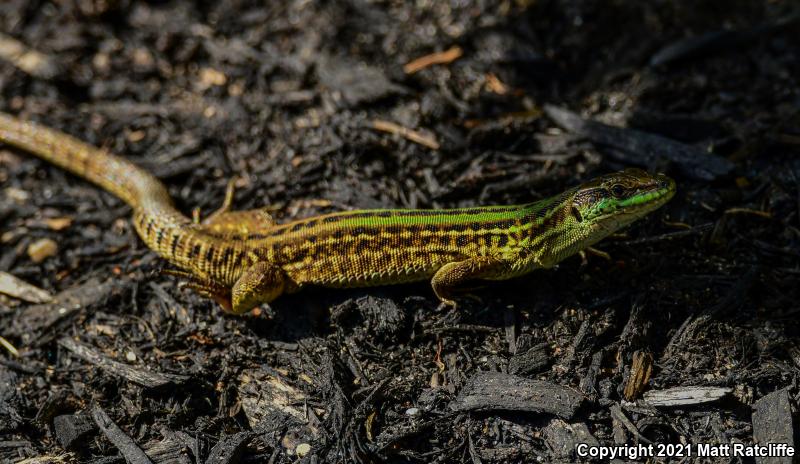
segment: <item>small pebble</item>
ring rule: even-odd
[[[12,187],[10,187],[5,189],[4,194],[6,197],[18,203],[23,203],[27,201],[30,197],[30,195],[27,191]]]
[[[227,81],[226,75],[220,71],[209,67],[205,67],[200,70],[199,81],[200,86],[204,89],[214,86],[218,86],[225,85]]]
[[[33,262],[40,263],[46,259],[56,254],[58,247],[55,241],[49,238],[42,238],[30,244],[27,249],[27,253]]]
[[[307,455],[311,450],[311,448],[310,444],[306,443],[301,443],[296,447],[295,452],[297,456],[301,458]]]

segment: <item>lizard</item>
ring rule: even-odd
[[[165,186],[151,174],[124,158],[43,125],[0,113],[0,142],[22,149],[93,183],[120,198],[132,208],[132,224],[147,247],[178,268],[174,273],[187,279],[190,287],[219,303],[229,313],[240,314],[308,286],[340,288],[365,287],[429,280],[436,296],[445,305],[456,306],[455,295],[466,282],[511,279],[541,268],[550,268],[661,207],[675,195],[677,185],[670,177],[633,168],[606,174],[551,197],[525,204],[469,207],[449,209],[376,209],[335,212],[282,223],[275,222],[265,209],[230,211],[234,191],[230,183],[223,206],[202,222],[189,218],[176,209]]]

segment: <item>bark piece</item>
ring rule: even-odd
[[[547,342],[532,347],[521,353],[516,354],[509,360],[509,370],[512,374],[525,375],[534,374],[542,371],[550,364],[551,360]]]
[[[89,434],[97,430],[97,426],[92,418],[85,414],[68,414],[55,417],[53,421],[54,431],[56,438],[63,448],[69,450],[78,449],[87,444],[84,440]]]
[[[0,365],[0,437],[3,437],[3,432],[16,430],[21,424],[23,419],[19,409],[20,405],[20,398],[17,387],[19,380],[16,373]]]
[[[735,165],[725,158],[704,151],[698,148],[658,135],[631,129],[610,126],[593,120],[584,119],[577,114],[563,108],[547,104],[543,110],[556,124],[569,131],[600,145],[605,145],[615,149],[608,152],[612,157],[641,166],[647,166],[664,159],[674,162],[686,175],[698,180],[712,180],[730,173]]]
[[[102,282],[97,279],[93,278],[80,285],[60,292],[47,303],[29,306],[23,309],[13,318],[10,330],[19,335],[24,344],[37,347],[43,346],[62,334],[64,330],[59,330],[61,324],[68,322],[70,317],[82,309],[102,301],[110,295],[117,286],[113,278]]]
[[[599,375],[603,359],[604,353],[602,350],[594,353],[585,375],[580,381],[579,386],[581,392],[591,398],[595,397],[597,394],[596,388],[597,376]]]
[[[500,410],[534,412],[541,412],[555,415],[565,419],[572,418],[584,401],[584,396],[575,390],[545,381],[533,380],[518,376],[496,372],[479,372],[467,381],[458,396],[450,405],[451,409],[458,411],[481,411]]]
[[[60,71],[58,63],[52,56],[29,47],[25,44],[8,35],[0,33],[0,60],[6,61],[29,75],[46,80],[52,79],[58,75]]]
[[[382,99],[390,95],[405,92],[402,87],[391,82],[381,69],[366,64],[341,57],[325,57],[320,59],[317,70],[320,82],[327,88],[337,93],[346,105],[352,107]]]
[[[708,403],[716,401],[731,393],[733,389],[725,387],[676,387],[663,390],[653,391],[649,391],[644,394],[644,401],[651,406],[660,407],[666,407],[689,406]]]
[[[794,448],[794,435],[790,401],[787,389],[782,389],[769,394],[757,400],[753,406],[752,424],[754,441],[758,444],[765,445],[769,443],[780,444],[786,444]],[[756,457],[756,462],[760,464],[789,464],[793,463],[793,458],[787,456],[779,457]]]

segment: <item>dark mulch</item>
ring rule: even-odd
[[[182,211],[209,213],[221,204],[228,178],[239,177],[236,208],[270,207],[281,220],[348,208],[439,207],[524,202],[554,194],[598,174],[636,166],[673,175],[680,189],[672,203],[601,246],[613,259],[571,257],[556,269],[486,286],[456,311],[441,311],[427,284],[358,290],[318,290],[285,297],[254,315],[230,317],[162,273],[165,266],[134,234],[126,205],[109,194],[17,150],[0,148],[0,269],[58,296],[54,302],[35,305],[0,295],[0,335],[20,352],[0,348],[0,462],[36,457],[83,462],[349,462],[516,462],[574,460],[577,444],[793,442],[792,415],[798,404],[800,264],[800,21],[791,1],[608,2],[604,1],[400,2],[181,2],[8,0],[0,3],[0,31],[43,55],[32,65],[19,56],[0,60],[0,109],[34,119],[126,156],[162,178]],[[450,59],[409,74],[404,66],[427,54],[449,51]],[[27,253],[46,239],[56,242],[56,254],[36,264]]]

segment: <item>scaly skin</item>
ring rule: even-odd
[[[181,270],[176,273],[189,279],[193,288],[221,303],[226,310],[239,314],[309,285],[329,287],[360,287],[402,283],[430,279],[436,296],[445,303],[454,305],[453,292],[465,282],[475,280],[501,280],[521,275],[538,268],[548,268],[595,243],[663,205],[675,194],[675,182],[662,174],[652,175],[637,169],[602,176],[554,197],[528,204],[436,210],[362,210],[333,213],[277,225],[263,210],[228,212],[231,190],[222,209],[202,223],[195,223],[175,209],[165,187],[151,175],[122,158],[93,147],[63,133],[0,113],[0,141],[30,152],[96,184],[121,198],[133,208],[133,224],[145,244]]]

